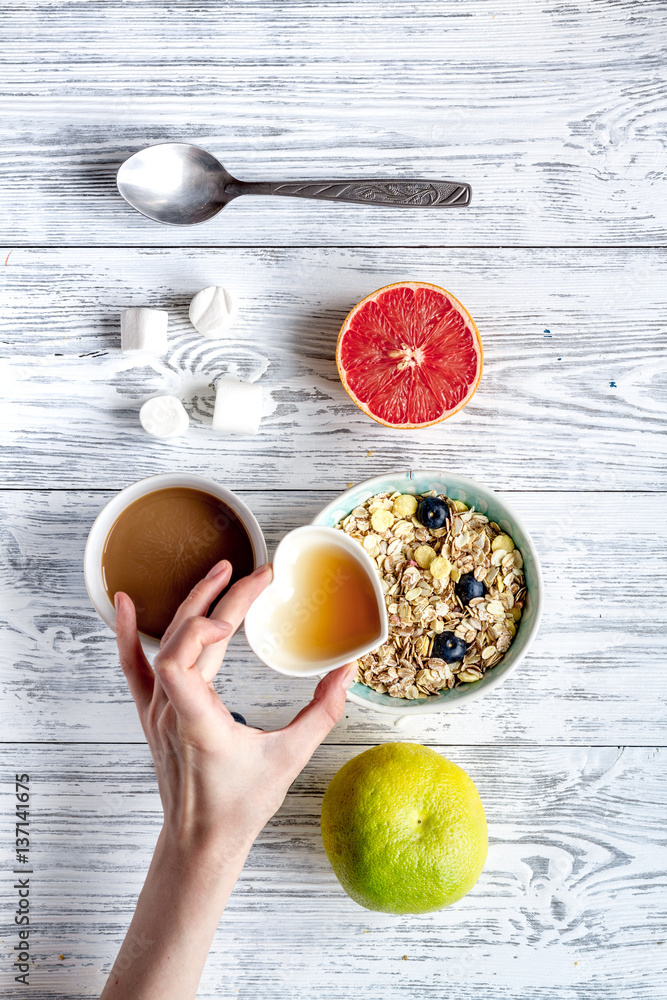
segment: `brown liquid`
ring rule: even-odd
[[[138,628],[145,635],[155,638],[162,636],[179,606],[196,583],[203,578],[215,563],[224,558],[232,563],[233,571],[230,583],[254,570],[254,553],[249,536],[235,513],[222,500],[197,489],[172,487],[154,491],[133,502],[117,518],[106,539],[102,556],[102,571],[106,590],[112,602],[117,591],[123,591],[131,597],[136,607]]]
[[[329,544],[310,547],[299,552],[291,570],[294,592],[287,602],[274,609],[270,622],[273,643],[290,659],[310,664],[343,656],[365,645],[378,635],[380,630],[380,617],[376,595],[368,575],[358,560],[340,546]]]

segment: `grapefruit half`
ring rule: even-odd
[[[368,416],[385,425],[402,429],[425,427],[442,421],[461,409],[470,401],[480,381],[483,361],[482,343],[476,325],[462,304],[446,290],[436,285],[418,282],[405,282],[386,286],[364,298],[346,317],[338,337],[336,359],[341,380],[350,397]]]

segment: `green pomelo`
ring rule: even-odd
[[[439,910],[462,898],[477,882],[487,857],[488,845],[486,818],[476,786],[464,770],[427,747],[405,743],[390,743],[369,749],[346,763],[329,783],[322,805],[321,828],[325,851],[340,883],[351,898],[368,909],[400,914]]]

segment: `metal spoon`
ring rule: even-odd
[[[387,179],[348,181],[245,182],[234,179],[214,156],[197,146],[183,143],[164,143],[148,147],[130,156],[118,169],[117,184],[119,192],[132,207],[152,220],[169,225],[191,225],[205,222],[217,214],[233,199],[243,194],[275,195],[386,206],[438,207],[468,206],[471,199],[471,188],[469,184],[447,181]]]

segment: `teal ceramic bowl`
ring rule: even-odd
[[[431,490],[467,504],[496,522],[513,539],[523,556],[527,590],[527,603],[512,645],[499,664],[490,670],[478,681],[455,688],[425,699],[411,700],[391,697],[374,691],[363,684],[355,683],[348,692],[348,700],[378,712],[395,716],[411,716],[445,711],[488,693],[504,681],[523,659],[537,634],[542,610],[543,586],[537,552],[529,533],[516,513],[494,492],[476,481],[445,471],[409,471],[389,473],[372,478],[349,489],[325,507],[314,520],[314,524],[332,527],[375,493],[398,490],[402,493],[421,494]]]

